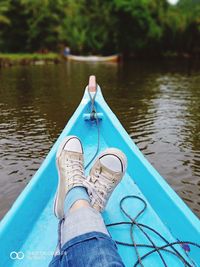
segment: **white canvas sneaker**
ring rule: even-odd
[[[92,207],[99,211],[103,211],[110,196],[115,188],[121,180],[126,170],[127,166],[127,161],[126,157],[123,152],[118,149],[114,148],[110,148],[104,151],[98,158],[91,169],[88,177],[86,179],[88,184],[87,187],[89,196],[90,194],[91,203]]]
[[[59,178],[57,191],[54,203],[54,215],[60,219],[64,218],[64,203],[67,192],[74,187],[79,186],[83,186],[83,181],[86,179],[84,173],[83,147],[80,140],[75,136],[67,136],[63,141],[58,149],[57,153],[56,158],[58,173],[58,178]]]

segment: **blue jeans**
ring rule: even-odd
[[[94,231],[77,236],[65,243],[62,248],[60,255],[55,256],[50,263],[48,267],[73,267],[71,266],[80,267],[121,267],[125,267],[117,251],[116,243],[106,234],[99,232],[94,232]]]

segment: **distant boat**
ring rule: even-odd
[[[118,62],[120,57],[119,54],[114,54],[116,55],[106,56],[87,56],[71,55],[66,55],[65,58],[70,61],[78,61],[95,62]]]

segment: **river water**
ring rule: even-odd
[[[75,109],[79,103],[90,74],[95,74],[99,83],[102,88],[104,96],[111,108],[116,114],[131,137],[151,163],[198,216],[200,216],[200,67],[190,68],[187,62],[163,61],[165,62],[132,62],[121,64],[99,64],[69,63],[57,65],[19,66],[0,70],[0,219],[7,212],[16,198],[29,181],[40,165]]]

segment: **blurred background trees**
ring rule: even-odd
[[[59,51],[62,46],[69,45],[73,53],[90,54],[108,54],[120,52],[126,55],[138,55],[142,56],[170,54],[200,54],[200,1],[196,0],[180,0],[176,6],[169,5],[166,0],[57,0],[0,0],[0,52],[32,52],[43,50]]]

